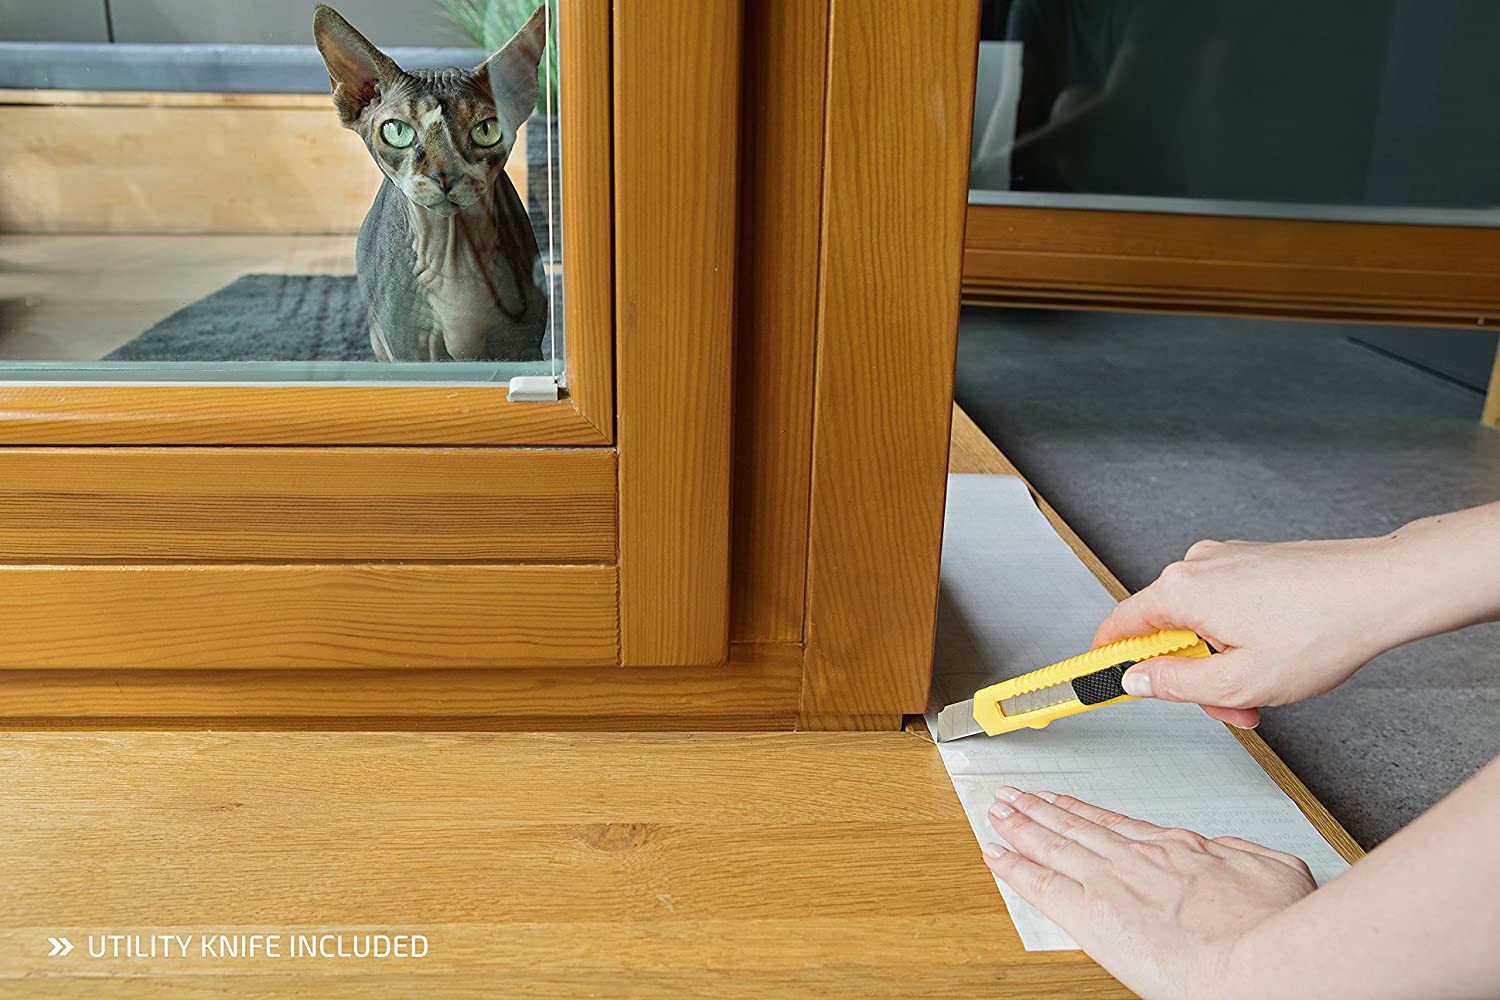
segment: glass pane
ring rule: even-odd
[[[1481,225],[1500,225],[1500,136],[1489,123],[1500,96],[1500,70],[1490,50],[1500,31],[1500,6],[1488,0],[1309,0],[1303,3],[1238,0],[984,0],[971,202],[986,203]]]
[[[7,138],[0,178],[0,380],[221,381],[505,381],[516,374],[564,374],[559,34],[556,0],[343,1],[337,11],[291,0],[247,4],[190,0],[117,1],[93,16],[13,4],[0,6],[0,116]]]

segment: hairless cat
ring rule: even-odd
[[[474,69],[402,69],[329,6],[316,7],[313,32],[331,77],[333,103],[343,125],[361,136],[385,178],[358,236],[356,269],[375,354],[382,361],[539,360],[547,316],[547,281],[527,212],[503,169],[521,127],[537,104],[538,68],[546,41],[546,9],[541,7],[503,47]]]

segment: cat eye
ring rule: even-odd
[[[384,140],[390,145],[397,148],[407,148],[415,141],[415,131],[412,126],[403,121],[393,119],[384,123],[381,128],[381,134]]]
[[[497,144],[502,137],[502,132],[497,119],[491,118],[480,123],[471,130],[471,137],[478,146],[485,147],[491,147]]]

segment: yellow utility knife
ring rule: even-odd
[[[1167,630],[1150,635],[1125,639],[977,691],[972,699],[953,704],[939,711],[936,741],[943,742],[984,732],[992,736],[1023,728],[1044,728],[1055,720],[1121,701],[1136,700],[1121,687],[1121,677],[1135,663],[1165,655],[1205,657],[1212,653],[1210,646],[1191,630]]]

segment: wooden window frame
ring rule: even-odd
[[[557,403],[509,403],[507,388],[496,384],[381,385],[32,384],[0,381],[0,445],[231,445],[602,446],[614,443],[615,289],[613,117],[616,111],[612,97],[612,27],[610,6],[587,0],[560,0],[562,63],[570,68],[561,95],[562,186],[568,203],[565,313],[568,387]],[[201,107],[208,101],[231,107],[307,106],[303,95],[101,94],[85,98],[112,114],[130,115],[141,106]],[[0,103],[54,103],[70,95],[10,91],[0,96]],[[339,126],[328,104],[328,129]]]
[[[974,305],[1224,315],[1274,319],[1463,328],[1491,325],[1500,319],[1500,229],[1474,227],[1321,221],[970,204],[965,238],[963,302]],[[1500,429],[1500,355],[1498,351],[1482,422]]]

